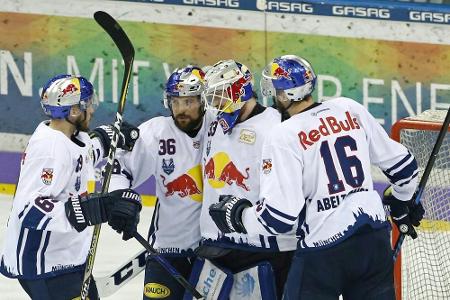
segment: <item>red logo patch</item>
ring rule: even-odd
[[[51,168],[43,168],[41,175],[41,179],[44,184],[46,185],[50,185],[52,183],[53,177],[53,169]]]

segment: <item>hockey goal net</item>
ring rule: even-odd
[[[405,238],[401,251],[401,255],[397,260],[395,267],[395,275],[397,299],[415,299],[419,300],[440,299],[450,299],[450,140],[449,127],[438,154],[421,199],[426,212],[420,227],[417,228],[418,238],[414,240],[408,237]],[[448,110],[428,110],[416,116],[403,119],[397,122],[392,128],[392,138],[400,142],[407,147],[416,158],[419,166],[419,181],[425,168]],[[398,232],[394,232],[393,237],[394,244],[398,237]]]

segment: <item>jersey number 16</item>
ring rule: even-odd
[[[339,178],[336,168],[340,166],[346,183],[354,188],[360,187],[364,181],[364,171],[361,162],[356,155],[347,155],[346,151],[346,147],[349,147],[351,151],[357,151],[357,146],[356,141],[350,136],[342,136],[337,138],[334,144],[334,149],[339,162],[337,165],[333,160],[333,159],[328,141],[321,142],[320,151],[329,181],[328,186],[329,194],[333,194],[341,192],[345,190],[344,182]],[[354,173],[352,170],[353,167]]]

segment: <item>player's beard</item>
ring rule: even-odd
[[[87,117],[87,113],[85,110],[81,115],[76,121],[75,124],[77,131],[87,132],[89,131],[89,127],[90,119],[88,121]],[[92,118],[92,115],[91,116]]]
[[[202,121],[202,117],[201,114],[198,118],[194,119],[191,117],[184,114],[181,114],[176,117],[174,117],[174,121],[176,126],[181,130],[185,132],[190,132],[198,128]],[[184,117],[181,119],[179,118]]]

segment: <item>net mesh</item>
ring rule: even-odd
[[[421,225],[417,230],[419,236],[416,240],[406,237],[402,249],[402,268],[401,275],[403,299],[450,299],[450,135],[447,133],[442,144],[429,178],[421,200],[426,212]],[[438,131],[405,128],[400,131],[400,142],[406,146],[416,158],[419,166],[421,176],[425,168],[438,135]],[[427,111],[417,116],[408,119],[425,123],[430,122],[437,122],[442,124],[447,111]]]

